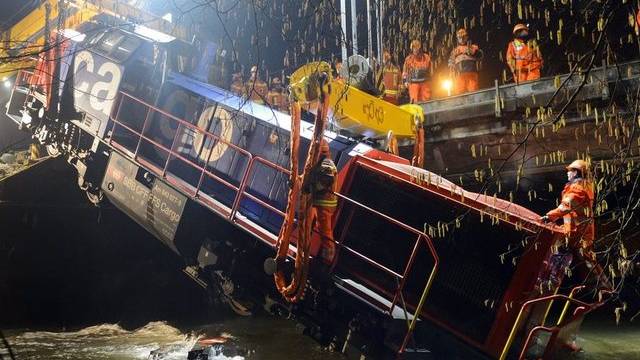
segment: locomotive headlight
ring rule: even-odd
[[[3,83],[4,87],[8,89],[9,88],[11,88],[12,84],[13,83],[9,80],[4,80]]]

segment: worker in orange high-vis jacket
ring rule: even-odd
[[[448,64],[450,68],[455,75],[454,88],[454,94],[459,94],[479,90],[478,78],[479,79],[480,62],[483,56],[483,53],[478,46],[470,42],[466,29],[462,28],[457,31],[456,38],[458,44],[451,52]]]
[[[264,104],[267,99],[268,95],[268,86],[266,82],[260,79],[258,71],[258,67],[254,65],[251,69],[250,73],[250,77],[245,85],[245,90],[251,100],[255,102],[260,104]]]
[[[383,79],[384,89],[384,100],[396,104],[398,103],[398,99],[401,76],[400,69],[393,62],[392,57],[390,52],[385,50],[383,54]]]
[[[244,96],[244,85],[241,73],[236,73],[232,75],[232,81],[230,89],[232,92],[240,96]]]
[[[593,247],[595,236],[595,227],[593,214],[594,192],[594,185],[590,179],[588,162],[581,160],[576,160],[566,167],[568,181],[561,194],[561,201],[558,207],[550,211],[540,219],[544,223],[557,221],[562,218],[567,238],[567,250],[575,257],[584,261],[589,271],[595,274],[603,287],[609,287],[609,283],[596,259]]]
[[[413,40],[410,47],[412,52],[405,60],[402,74],[403,82],[408,89],[411,103],[416,103],[430,100],[431,96],[431,91],[430,87],[431,83],[431,60],[429,55],[422,51],[420,40]]]
[[[271,82],[271,86],[268,92],[268,103],[273,109],[278,110],[284,112],[288,112],[288,103],[286,97],[285,91],[282,85],[281,79],[278,77],[274,77]]]
[[[313,170],[310,182],[313,206],[313,216],[315,219],[316,226],[321,238],[321,256],[327,262],[331,262],[335,255],[335,243],[333,233],[333,215],[337,206],[336,185],[337,169],[331,158],[329,147],[326,141],[323,140],[320,148],[320,159]]]
[[[514,40],[509,43],[506,54],[507,63],[512,73],[516,83],[527,81],[536,80],[540,78],[543,65],[543,60],[538,46],[536,40],[528,40],[529,36],[529,28],[523,24],[517,24],[513,30]]]
[[[598,263],[593,248],[595,236],[595,227],[593,214],[594,194],[594,185],[591,179],[588,162],[581,160],[575,160],[566,168],[568,181],[561,194],[561,201],[558,207],[550,211],[540,219],[544,223],[557,221],[562,218],[566,235],[565,242],[557,247],[557,251],[551,257],[548,271],[551,275],[549,281],[552,285],[551,291],[561,285],[561,274],[567,273],[567,268],[573,263],[581,277],[580,282],[584,281],[591,277],[596,280],[596,288],[612,290],[612,285],[602,268]],[[575,334],[582,323],[582,318],[573,324],[574,336],[569,336],[563,346],[576,353],[580,348],[576,342]]]

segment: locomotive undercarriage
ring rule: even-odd
[[[76,125],[76,121],[64,119],[61,112],[56,113],[48,110],[43,104],[44,95],[34,92],[27,98],[23,112],[23,126],[31,132],[34,139],[45,149],[48,156],[53,157],[64,156],[69,164],[75,167],[77,171],[79,188],[86,193],[88,200],[96,206],[102,201],[104,196],[100,188],[100,179],[104,172],[95,170],[102,168],[106,165],[105,156],[97,155],[101,146],[98,138],[88,134]],[[85,117],[85,114],[75,113],[76,117]]]

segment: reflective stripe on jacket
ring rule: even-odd
[[[593,210],[594,194],[592,182],[579,178],[566,184],[562,192],[560,205],[546,214],[551,221],[555,221],[562,217],[564,222],[564,227],[567,234],[580,236],[579,240],[574,238],[574,242],[580,240],[584,242],[582,246],[586,248],[592,245],[595,235],[593,215]]]
[[[509,43],[506,55],[507,63],[512,71],[521,72],[519,71],[527,72],[541,69],[543,65],[543,60],[538,47],[535,41],[529,41],[526,43],[518,39],[515,39]]]
[[[424,82],[430,80],[430,74],[431,62],[430,57],[427,53],[423,53],[417,56],[412,54],[408,56],[405,60],[403,68],[403,79],[409,82],[415,83]]]
[[[315,176],[314,182],[312,186],[312,205],[318,207],[328,207],[333,208],[337,207],[337,197],[334,192],[336,191],[336,181],[337,169],[333,161],[326,157],[321,163],[322,171],[318,169],[318,173]]]
[[[385,89],[385,94],[390,94],[394,95],[397,94],[400,82],[400,71],[398,67],[392,64],[390,64],[383,67],[383,82]]]
[[[477,45],[459,45],[452,50],[450,55],[449,62],[450,66],[454,67],[457,72],[478,72],[478,62],[482,56],[482,53]]]

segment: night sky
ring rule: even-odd
[[[17,21],[21,18],[20,14],[22,14],[21,10],[26,10],[30,8],[39,2],[38,0],[4,0],[0,2],[0,29],[5,30],[5,26],[10,26],[13,22]]]

